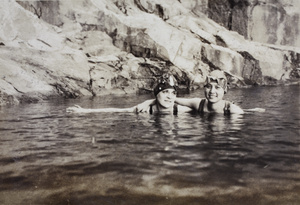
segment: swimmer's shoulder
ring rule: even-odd
[[[239,106],[235,104],[232,102],[227,101],[227,103],[231,103],[229,104],[230,106],[230,113],[233,114],[244,114],[244,110]]]

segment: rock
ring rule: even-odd
[[[209,17],[221,25],[230,30],[235,31],[242,35],[246,38],[251,40],[263,43],[300,47],[300,34],[299,36],[300,28],[300,1],[296,0],[280,0],[276,1],[270,0],[217,0],[219,1],[209,0],[205,8],[204,4],[200,9],[205,11]]]
[[[24,94],[33,92],[37,92],[45,96],[62,94],[63,95],[69,96],[92,95],[89,91],[89,80],[90,78],[88,73],[89,69],[85,56],[81,53],[62,53],[41,51],[33,49],[9,48],[5,47],[0,49],[2,66],[1,78],[11,85],[20,93]],[[10,55],[14,52],[14,56]]]
[[[112,80],[117,77],[117,75],[114,71],[115,69],[105,64],[98,64],[97,67],[92,68],[90,71],[91,81],[93,94],[96,95],[99,93],[101,93],[101,89],[111,89],[112,87]]]
[[[164,1],[154,0],[109,0],[43,1],[20,1],[4,0],[0,9],[0,55],[1,66],[0,79],[0,95],[2,105],[8,102],[14,103],[47,99],[51,96],[78,97],[84,95],[93,95],[137,93],[152,91],[156,78],[164,72],[171,72],[176,77],[182,89],[197,89],[202,87],[206,77],[212,69],[220,69],[226,72],[232,86],[260,85],[282,83],[299,80],[300,54],[299,47],[291,47],[289,42],[297,42],[296,30],[285,27],[292,32],[291,38],[279,35],[283,24],[290,22],[289,18],[296,20],[297,11],[289,6],[297,3],[290,1],[286,4],[280,1],[276,4],[266,0],[268,6],[259,3],[254,5],[254,1],[207,1],[168,0]],[[279,22],[274,35],[278,37],[276,41],[267,41],[268,44],[249,41],[249,23],[253,17],[247,16],[250,8],[258,13],[258,17],[268,23],[275,12],[270,12],[268,17],[264,20],[261,15],[264,8],[268,10],[270,5],[274,5],[287,13],[286,18]],[[207,17],[219,9],[221,18],[224,10],[233,11],[227,18],[231,23],[228,28],[239,32],[230,31]],[[270,33],[266,34],[269,40]]]

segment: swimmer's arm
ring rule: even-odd
[[[105,108],[93,109],[89,109],[83,108],[77,105],[75,105],[75,106],[67,108],[66,110],[67,112],[82,113],[87,113],[104,112],[136,112],[136,106],[129,108]]]
[[[136,112],[136,106],[128,108],[108,108],[94,109],[95,112]],[[91,110],[93,110],[92,108]]]
[[[244,110],[238,106],[234,104],[231,104],[230,107],[230,113],[235,114],[244,114]]]
[[[194,109],[184,106],[178,105],[178,111],[179,113],[183,113],[192,112],[193,110]]]
[[[180,105],[188,107],[194,110],[197,110],[199,106],[201,99],[202,98],[176,98],[175,102]]]
[[[245,112],[263,112],[267,111],[263,108],[253,108],[249,109],[244,109]]]

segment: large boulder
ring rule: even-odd
[[[12,96],[1,101],[2,104],[24,101],[36,101],[42,99],[46,99],[50,96],[60,95],[64,96],[73,97],[83,95],[92,95],[89,89],[90,76],[89,75],[89,68],[86,56],[82,52],[72,49],[65,44],[65,37],[58,33],[57,28],[44,22],[31,13],[25,10],[15,2],[11,1],[3,1],[1,9],[1,18],[0,41],[2,45],[0,48],[1,74],[0,88],[2,92],[2,96]]]
[[[15,96],[21,100],[31,100],[47,99],[48,97],[58,95],[70,97],[74,97],[86,95],[92,95],[89,89],[90,76],[89,75],[89,67],[85,56],[81,53],[63,53],[37,50],[35,49],[8,47],[1,47],[0,51],[1,71],[1,83],[0,87],[2,91],[9,95]]]

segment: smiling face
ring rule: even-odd
[[[171,88],[167,88],[169,89],[165,89],[159,92],[156,96],[157,101],[159,105],[163,108],[169,108],[173,107],[174,103],[174,102],[176,98],[177,93],[175,89]]]
[[[225,93],[223,87],[222,87],[216,82],[211,82],[206,85],[205,86],[205,96],[209,102],[214,103],[216,103],[223,99]]]

